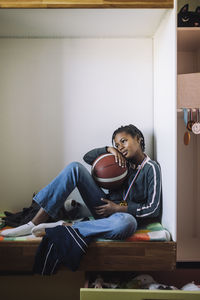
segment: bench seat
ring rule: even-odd
[[[95,241],[90,244],[86,255],[84,255],[79,268],[82,271],[151,271],[174,270],[176,267],[176,243],[172,241],[168,242],[147,242],[109,241]],[[31,272],[36,252],[42,238],[33,238],[33,239],[21,241],[6,241],[0,242],[0,272],[16,272]]]

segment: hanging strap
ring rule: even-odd
[[[184,114],[184,122],[187,127],[188,119],[188,112],[187,108],[183,108]]]
[[[131,188],[133,185],[140,172],[144,166],[144,165],[146,162],[148,158],[149,157],[145,157],[141,164],[141,165],[138,166],[138,169],[132,181],[129,186],[124,198],[123,197],[123,201],[119,204],[122,206],[127,206],[127,201],[126,201]]]

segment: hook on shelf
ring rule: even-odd
[[[177,112],[182,112],[186,109],[187,109],[188,112],[192,111],[193,112],[197,112],[195,111],[200,110],[200,108],[181,108],[177,108]]]
[[[187,146],[189,144],[189,140],[188,138],[187,139],[185,138],[187,134],[187,138],[188,136],[190,136],[190,132],[191,132],[197,135],[200,134],[200,108],[180,108],[182,109],[178,109],[178,111],[183,111],[184,114],[183,115],[184,122],[186,127],[186,131],[184,137],[184,142]],[[193,112],[195,112],[195,118]]]

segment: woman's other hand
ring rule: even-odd
[[[106,204],[96,207],[96,213],[101,216],[104,217],[106,217],[113,214],[114,213],[118,211],[117,208],[118,210],[118,205],[111,201],[107,199],[101,198],[101,202],[102,201]]]
[[[113,214],[113,213],[120,212],[127,212],[127,206],[121,206],[118,204],[114,203],[114,202],[104,198],[101,198],[101,202],[102,201],[106,204],[96,207],[96,212],[99,216],[103,217],[107,217]]]

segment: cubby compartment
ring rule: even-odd
[[[146,153],[160,163],[162,171],[163,191],[163,214],[162,223],[170,232],[174,241],[176,241],[176,50],[175,10],[171,9],[107,9],[103,10],[93,9],[8,9],[0,10],[0,49],[1,79],[0,83],[2,116],[0,120],[2,133],[1,174],[1,211],[8,210],[16,211],[29,206],[33,192],[38,191],[57,175],[64,166],[74,160],[84,163],[82,158],[85,153],[92,148],[110,145],[113,131],[121,125],[133,123],[143,131],[146,142]]]
[[[177,30],[177,53],[178,51],[177,60],[178,74],[183,74],[200,72],[200,38],[199,40],[200,32],[200,28],[193,27],[189,28],[183,27],[185,28],[178,27]]]
[[[200,191],[199,187],[200,171],[200,135],[189,132],[184,121],[184,117],[183,108],[187,108],[188,114],[188,121],[192,115],[192,119],[196,122],[196,115],[200,106],[200,93],[199,89],[200,83],[200,28],[178,28],[177,39],[178,85],[177,89],[178,99],[177,138],[177,171],[178,169],[177,194],[178,199],[177,206],[177,238],[178,244],[177,257],[178,261],[200,261],[200,254],[199,250],[200,246],[200,223],[199,218],[200,204]],[[188,131],[190,135],[190,140],[189,145],[184,145],[184,134]]]
[[[154,272],[148,271],[143,273],[139,272],[109,272],[99,273],[91,272],[86,274],[86,279],[84,288],[81,288],[80,293],[80,299],[85,300],[96,299],[100,300],[115,299],[132,299],[136,300],[153,299],[163,299],[167,300],[172,299],[184,300],[193,299],[198,300],[200,296],[200,291],[186,291],[181,289],[192,283],[199,285],[200,269],[188,269],[182,268],[169,272],[170,271]],[[143,287],[149,285],[152,280],[160,285],[160,289],[153,289],[153,290]]]
[[[177,106],[179,109],[184,107],[185,108],[196,108],[200,106],[200,92],[199,88],[200,84],[199,85],[200,79],[200,28],[195,28],[177,28],[177,68],[178,76],[177,89],[178,93],[177,102]]]

